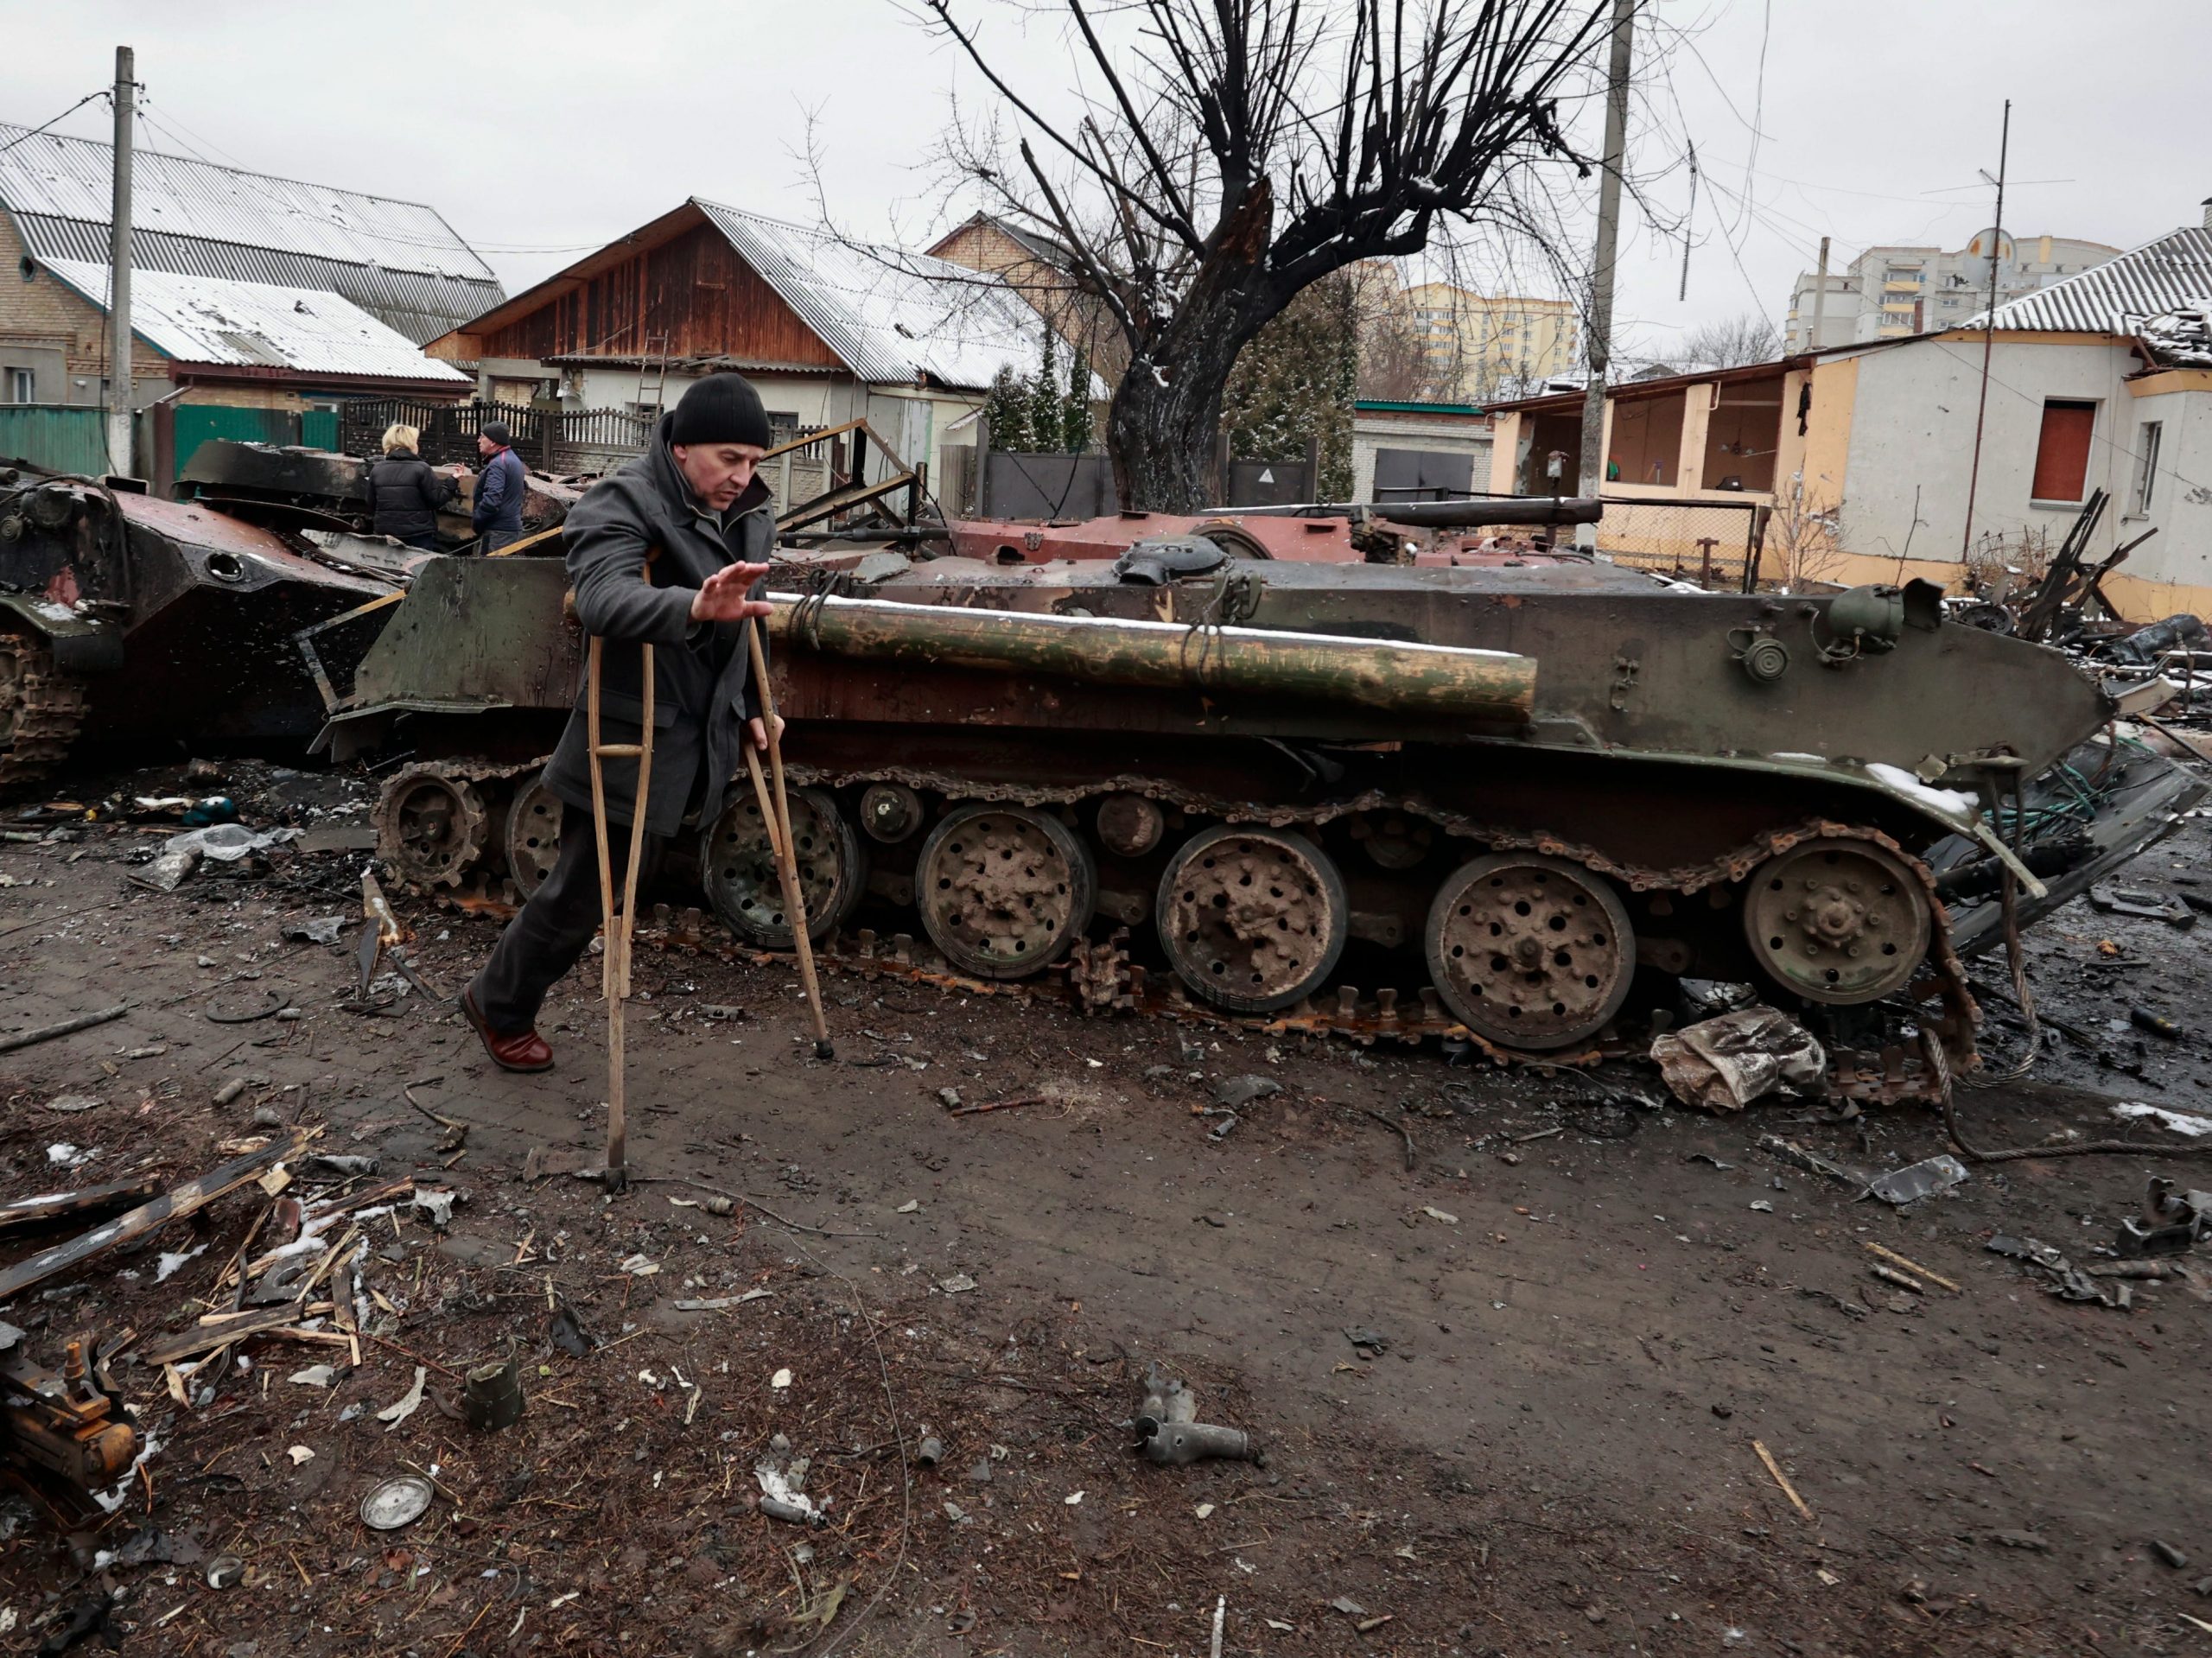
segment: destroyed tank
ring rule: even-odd
[[[1844,1045],[1840,1088],[1894,1096],[1929,1085],[1903,1051],[1859,1058],[1874,1003],[1913,1010],[1957,1064],[1971,1061],[1973,1013],[1957,953],[1994,939],[2005,871],[2015,872],[2024,922],[2164,834],[2201,788],[2164,759],[2101,740],[2109,701],[2055,652],[1948,622],[1927,583],[1812,598],[1689,594],[1605,563],[1436,569],[1226,559],[1182,537],[1161,556],[1030,564],[868,559],[880,581],[814,575],[770,620],[810,932],[882,968],[931,963],[978,982],[1061,974],[1093,1008],[1179,1002],[1287,1029],[1471,1035],[1503,1052],[1590,1053],[1637,995],[1655,1006],[1673,979],[1751,981],[1824,1020]],[[402,740],[416,758],[385,791],[381,848],[406,879],[525,897],[550,861],[556,817],[535,775],[574,695],[581,645],[550,560],[427,571],[373,649],[325,739],[342,756]],[[699,880],[715,912],[744,943],[772,950],[791,942],[760,809],[741,780],[735,802],[698,836]]]
[[[370,532],[373,527],[368,478],[372,460],[308,448],[228,440],[207,440],[196,446],[177,478],[178,499],[208,504],[228,516],[281,530]],[[582,485],[537,472],[528,472],[522,514],[524,538],[559,526],[582,492]],[[469,515],[476,479],[471,474],[458,478],[459,492],[438,515],[437,530],[442,548],[454,549],[477,539]]]
[[[315,729],[327,706],[293,636],[401,591],[410,570],[429,556],[350,533],[288,534],[250,525],[206,505],[167,501],[111,483],[0,468],[0,794],[36,783],[80,737],[175,740],[206,746],[306,736]],[[373,633],[328,641],[346,667]]]

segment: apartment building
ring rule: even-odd
[[[1582,360],[1579,320],[1574,306],[1567,301],[1509,295],[1490,297],[1450,283],[1433,283],[1410,286],[1405,297],[1421,348],[1424,401],[1478,403],[1497,396],[1502,385],[1537,381],[1573,372]]]
[[[1818,272],[1802,272],[1796,280],[1784,333],[1785,351],[1793,353],[1912,335],[1959,326],[1989,307],[1992,249],[1996,254],[1997,303],[2000,307],[2114,257],[2122,251],[2105,244],[2048,235],[2018,237],[1985,229],[1955,252],[1933,246],[1885,245],[1869,248],[1843,269],[1828,271],[1823,299]],[[1818,339],[1813,327],[1818,309]]]

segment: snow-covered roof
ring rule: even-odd
[[[922,375],[950,388],[986,389],[1001,365],[1028,373],[1040,365],[1046,321],[1015,290],[996,276],[897,248],[853,245],[830,234],[696,198],[692,200],[753,268],[860,379],[878,384],[913,383]],[[1103,382],[1097,382],[1093,397],[1104,397]]]
[[[2170,366],[2212,367],[2212,299],[2200,297],[2189,304],[2143,321],[2139,331],[2142,341],[2160,363]]]
[[[141,270],[335,292],[419,344],[496,305],[504,291],[487,265],[430,206],[215,165],[202,161],[137,148],[132,156],[133,264]],[[35,259],[101,264],[109,257],[113,157],[111,144],[0,124],[0,199]]]
[[[1998,307],[1993,314],[1995,329],[2135,334],[2145,321],[2193,304],[2212,290],[2212,231],[2190,226],[2181,228]],[[1958,326],[1979,328],[1990,313],[1982,313]]]
[[[423,354],[418,346],[336,293],[151,270],[133,272],[130,306],[133,332],[174,360],[183,364],[279,368],[307,373],[401,378],[467,386],[471,377]],[[54,275],[105,311],[111,273],[106,265],[68,259],[46,262]]]

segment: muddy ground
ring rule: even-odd
[[[813,1060],[789,970],[670,950],[641,950],[631,1023],[631,1166],[651,1178],[615,1197],[559,1170],[594,1160],[604,1134],[603,1007],[573,980],[547,1011],[560,1067],[538,1079],[498,1073],[442,1001],[354,981],[360,854],[285,852],[153,893],[128,880],[161,827],[121,823],[0,851],[0,1034],[127,999],[125,1018],[0,1057],[0,1199],[132,1175],[193,1176],[257,1135],[320,1128],[316,1151],[380,1159],[375,1177],[299,1172],[296,1197],[414,1174],[461,1196],[443,1233],[417,1208],[368,1220],[363,1348],[264,1337],[219,1382],[119,1366],[155,1452],[87,1562],[20,1501],[0,1521],[0,1648],[29,1652],[82,1629],[144,1654],[1204,1654],[1223,1604],[1223,1653],[2181,1654],[2212,1642],[2212,1540],[2204,1500],[2209,1272],[2133,1285],[2133,1310],[2060,1300],[1987,1238],[2025,1234],[2093,1265],[2152,1173],[2192,1168],[2129,1155],[1984,1166],[1960,1189],[1897,1210],[1759,1151],[1770,1133],[1870,1172],[1944,1151],[1941,1122],[1917,1107],[1840,1122],[1803,1101],[1719,1121],[1671,1105],[1649,1067],[1617,1064],[1590,1082],[1192,1023],[1083,1019],[1065,1007],[832,972],[826,984],[838,1058]],[[2077,905],[2033,934],[2034,987],[2064,1023],[2030,1081],[1961,1096],[1969,1137],[2015,1145],[2075,1134],[2188,1144],[2155,1122],[2116,1121],[2115,1101],[2206,1109],[2212,1009],[2198,934]],[[0,1308],[45,1356],[75,1331],[136,1326],[143,1343],[194,1324],[268,1198],[251,1188]],[[1136,1374],[1154,1360],[1190,1382],[1203,1420],[1249,1431],[1267,1460],[1155,1468],[1130,1449]],[[449,994],[487,950],[499,924],[402,898],[423,976]],[[529,1401],[520,1425],[480,1433],[441,1408],[460,1370],[512,1355]],[[346,825],[342,788],[262,774],[249,819]],[[779,1522],[755,1508],[761,1460],[802,1458],[822,1527]],[[376,1533],[357,1514],[372,1485],[434,1470],[435,1501],[410,1527]],[[2207,841],[2197,823],[2131,871],[2132,886],[2188,886]],[[1198,1110],[1243,1076],[1280,1083],[1218,1140]],[[213,786],[168,775],[67,781],[83,797]],[[1877,1242],[1927,1269],[1919,1295],[1874,1278]],[[346,915],[338,946],[284,940],[285,925]],[[1993,997],[1992,1055],[2018,1055],[2017,1010]],[[550,1337],[559,1305],[600,1344],[577,1358]],[[2127,1024],[2140,1003],[2185,1028],[2172,1044]],[[427,1401],[387,1426],[420,1367]],[[468,1127],[463,1149],[406,1098]]]

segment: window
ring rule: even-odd
[[[35,402],[35,374],[34,369],[11,366],[4,370],[6,401],[16,404],[27,404]]]
[[[2139,427],[2135,459],[2136,467],[2133,490],[2132,515],[2139,517],[2146,516],[2152,509],[2162,434],[2162,422],[2144,422]]]
[[[2093,401],[2048,399],[2044,405],[2031,492],[2033,501],[2077,505],[2083,498],[2096,405]]]

